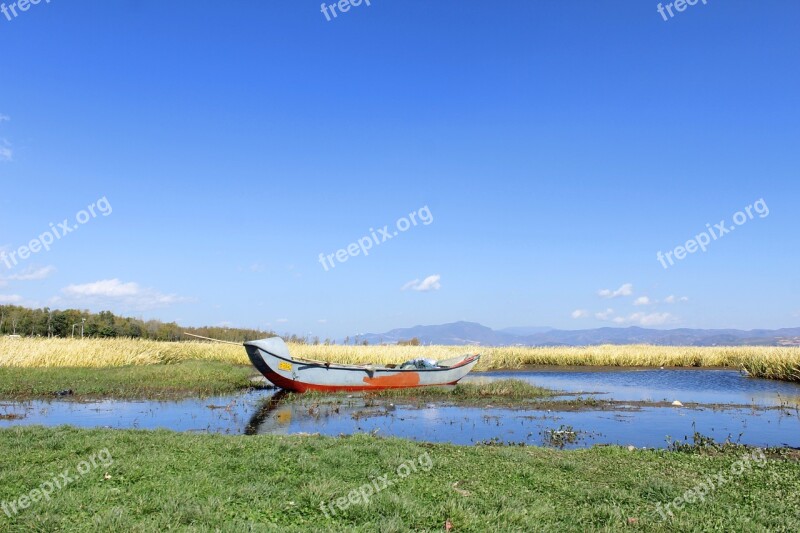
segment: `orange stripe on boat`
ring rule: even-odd
[[[377,377],[364,377],[363,381],[369,385],[377,387],[388,388],[413,387],[419,385],[420,381],[420,375],[416,372],[402,372],[392,375]]]

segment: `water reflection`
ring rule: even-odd
[[[679,441],[697,431],[721,441],[728,437],[750,445],[800,447],[800,384],[742,378],[737,372],[721,370],[654,370],[572,371],[560,369],[531,372],[498,372],[475,374],[470,381],[516,378],[538,385],[574,393],[598,393],[600,397],[632,402],[642,400],[734,404],[738,406],[686,408],[617,405],[611,410],[587,410],[583,411],[460,406],[431,403],[422,406],[365,400],[362,396],[338,397],[333,401],[318,397],[286,403],[287,392],[255,391],[232,396],[172,401],[125,401],[109,400],[82,402],[62,400],[0,403],[0,427],[36,424],[52,426],[66,424],[82,427],[132,428],[234,434],[319,434],[335,436],[362,432],[427,441],[463,444],[509,442],[572,448],[603,444],[633,445],[639,447],[665,447],[668,436]]]

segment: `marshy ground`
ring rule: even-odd
[[[751,530],[796,531],[800,528],[800,466],[795,449],[779,448],[767,452],[765,462],[733,472],[749,449],[737,444],[717,445],[686,430],[666,449],[664,431],[685,427],[689,418],[716,426],[740,424],[759,435],[794,434],[800,418],[792,400],[793,383],[747,379],[738,371],[795,381],[798,374],[798,349],[722,348],[603,347],[580,349],[489,349],[483,369],[548,364],[615,368],[593,373],[549,371],[546,387],[515,377],[513,372],[478,373],[456,387],[390,391],[363,395],[310,395],[273,398],[265,383],[256,380],[242,348],[201,343],[163,343],[121,340],[0,339],[0,460],[0,502],[16,502],[56,474],[107,448],[114,464],[92,469],[66,488],[13,513],[0,512],[0,531],[234,530],[272,531],[341,530],[386,531],[443,530],[448,522],[454,531],[517,530]],[[355,347],[298,345],[290,350],[308,357],[346,362],[395,362],[416,357],[445,358],[468,350],[456,347]],[[659,450],[591,445],[609,441],[586,421],[605,418],[629,443],[656,426]],[[725,371],[682,371],[690,380],[701,374],[706,396],[690,401],[701,386],[694,382],[665,390],[658,380],[677,373],[659,368],[730,368]],[[729,479],[702,497],[664,514],[664,506],[720,474]],[[387,474],[396,482],[364,500],[337,506],[358,488]],[[398,467],[427,453],[432,468],[399,478]],[[611,396],[566,392],[565,380],[588,379],[586,393],[600,393],[596,383],[606,384]],[[419,440],[379,437],[392,428],[417,428]],[[165,420],[174,420],[174,430],[91,429],[103,425],[124,428],[163,426]],[[477,446],[452,445],[459,433]],[[671,405],[673,392],[684,400],[682,408]],[[87,427],[52,426],[53,420]],[[628,387],[633,379],[642,381],[643,387]],[[312,435],[327,426],[327,435]],[[224,432],[251,434],[225,437]],[[645,366],[651,370],[619,370]],[[738,400],[752,397],[752,406]]]

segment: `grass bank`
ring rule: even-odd
[[[52,398],[58,395],[74,399],[111,397],[121,399],[147,398],[152,399],[169,399],[190,396],[206,396],[231,393],[260,385],[255,384],[250,381],[255,372],[252,367],[212,361],[185,361],[171,365],[148,365],[96,368],[76,367],[16,368],[0,367],[0,399],[13,399]]]
[[[554,395],[554,391],[532,385],[520,380],[512,379],[506,379],[485,383],[460,383],[451,387],[428,387],[412,389],[392,389],[368,393],[371,397],[391,399],[407,399],[438,400],[458,402],[459,401],[494,400],[521,401],[550,397]]]
[[[537,401],[554,396],[557,392],[532,385],[520,380],[506,379],[484,383],[460,383],[454,386],[437,386],[401,389],[389,389],[355,394],[350,392],[332,393],[311,391],[304,393],[281,392],[269,401],[287,403],[299,402],[305,405],[346,403],[346,400],[355,396],[368,404],[396,402],[420,403],[436,401],[444,404],[473,405],[485,405],[491,403],[497,405],[511,405],[522,407]]]
[[[162,531],[166,530],[275,531],[443,531],[448,520],[454,531],[578,531],[595,530],[700,531],[800,530],[800,464],[782,459],[766,459],[754,467],[751,460],[740,474],[735,474],[742,450],[709,454],[600,448],[564,452],[544,448],[510,447],[462,447],[358,436],[344,438],[266,436],[246,437],[149,432],[27,427],[0,431],[0,502],[16,502],[67,469],[73,480],[66,488],[53,490],[49,496],[10,516],[0,511],[0,531]],[[670,502],[721,474],[728,481],[712,489],[663,520],[656,504]]]
[[[511,369],[532,365],[632,367],[724,367],[745,370],[752,376],[800,382],[800,347],[684,347],[641,345],[609,345],[585,347],[470,347],[448,346],[383,346],[295,345],[289,347],[294,355],[325,361],[347,363],[396,363],[415,358],[444,359],[471,352],[481,352],[483,356],[476,370]],[[34,338],[12,339],[0,336],[0,366],[17,367],[109,367],[131,365],[170,364],[188,360],[217,361],[245,365],[249,363],[243,347],[202,342],[184,342],[176,343],[129,339],[54,339]]]

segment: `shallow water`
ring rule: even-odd
[[[469,376],[469,381],[518,378],[540,386],[606,399],[629,401],[670,401],[734,404],[738,407],[642,407],[619,405],[610,410],[555,411],[490,407],[469,407],[430,403],[422,406],[404,405],[367,405],[358,394],[337,404],[295,402],[288,404],[270,401],[276,391],[258,391],[231,396],[162,402],[105,400],[84,402],[62,400],[0,403],[0,427],[31,424],[144,429],[164,428],[179,431],[242,434],[268,433],[275,434],[317,433],[334,436],[361,432],[426,441],[471,444],[482,442],[511,442],[572,448],[603,444],[632,445],[638,447],[664,447],[672,440],[690,439],[695,431],[720,441],[726,438],[757,446],[800,446],[800,385],[744,378],[736,372],[721,370],[649,370],[573,371],[562,369],[530,372],[526,371],[480,373]],[[23,417],[11,420],[2,419],[4,414]]]
[[[589,370],[583,367],[579,369],[559,368],[531,371],[498,371],[469,374],[462,382],[476,382],[499,379],[520,379],[537,386],[574,393],[590,393],[599,398],[629,401],[674,401],[703,403],[778,406],[787,402],[800,405],[800,384],[763,379],[747,378],[736,370],[682,369],[605,369]]]

